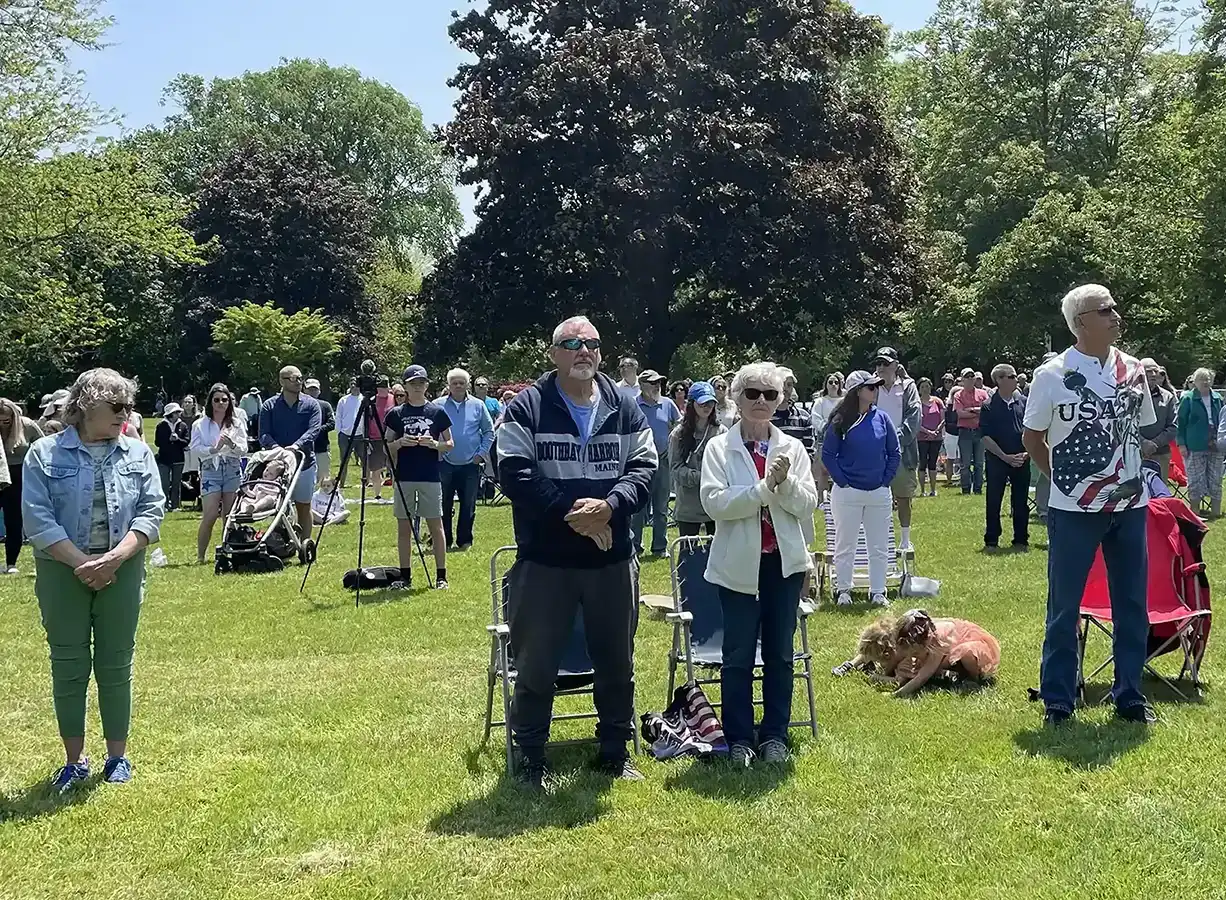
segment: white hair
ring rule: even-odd
[[[1097,284],[1085,284],[1070,290],[1063,298],[1061,302],[1061,312],[1071,333],[1076,336],[1080,333],[1076,321],[1078,316],[1087,311],[1099,308],[1105,302],[1113,301],[1110,291],[1104,286]]]
[[[993,367],[990,374],[993,383],[998,385],[1002,376],[1009,372],[1016,373],[1015,367],[1009,364],[1002,363]]]
[[[469,374],[466,370],[456,367],[447,372],[446,379],[448,383],[454,378],[462,378],[466,386],[472,381]]]
[[[107,368],[94,368],[81,374],[71,388],[64,409],[63,421],[69,425],[79,426],[84,422],[86,414],[92,409],[106,403],[119,403],[134,404],[137,387],[136,382],[123,376],[115,370]]]
[[[729,389],[729,393],[735,401],[739,403],[745,387],[751,384],[765,386],[778,390],[782,398],[784,389],[784,369],[771,362],[759,362],[745,365],[737,372]]]
[[[562,339],[562,336],[570,326],[585,325],[591,326],[595,331],[595,327],[587,317],[583,315],[578,315],[563,320],[554,330],[551,343],[555,344]]]
[[[1212,387],[1215,375],[1214,370],[1202,367],[1195,370],[1192,376],[1193,382],[1204,381],[1208,383]]]

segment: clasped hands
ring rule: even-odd
[[[114,583],[116,579],[116,571],[123,561],[110,553],[87,557],[85,561],[74,569],[74,575],[91,590],[100,590]]]
[[[779,456],[771,463],[770,467],[765,476],[766,483],[769,490],[773,491],[786,480],[790,471],[790,458],[786,456]]]
[[[583,498],[575,501],[565,518],[566,523],[577,533],[593,540],[602,551],[610,550],[613,541],[610,520],[613,509],[605,499]]]
[[[395,450],[417,446],[425,447],[431,449],[438,449],[438,441],[429,434],[421,435],[408,435],[406,434],[393,441],[389,442],[389,448]]]

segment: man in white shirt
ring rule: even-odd
[[[1089,572],[1100,546],[1110,582],[1115,676],[1112,694],[1119,719],[1146,725],[1157,720],[1141,691],[1141,677],[1146,656],[1149,625],[1147,611],[1147,486],[1141,472],[1141,429],[1157,421],[1151,395],[1141,361],[1115,348],[1123,320],[1108,289],[1091,283],[1072,290],[1062,299],[1062,313],[1077,343],[1036,369],[1025,414],[1023,441],[1027,452],[1051,481],[1048,520],[1049,543],[1047,622],[1042,656],[1040,694],[1045,706],[1045,724],[1059,725],[1072,716],[1078,691],[1079,665],[1078,636],[1080,606]]]
[[[637,401],[641,394],[641,389],[639,383],[639,361],[632,357],[623,357],[619,364],[619,371],[621,378],[615,385],[618,391],[632,400]]]
[[[356,379],[351,379],[348,393],[338,400],[335,410],[335,419],[338,442],[338,452],[342,461],[336,482],[343,491],[346,485],[347,470],[349,462],[354,462],[361,469],[361,454],[366,451],[362,432],[354,434],[357,418],[361,404],[361,398]],[[353,448],[350,453],[349,448],[352,442]]]

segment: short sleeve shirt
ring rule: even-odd
[[[1156,414],[1143,367],[1137,359],[1112,347],[1105,364],[1070,348],[1036,369],[1024,419],[1026,429],[1046,432],[1051,454],[1052,488],[1050,506],[1072,512],[1121,511],[1145,505],[1150,497],[1141,471],[1140,428],[1156,423]]]
[[[437,440],[452,424],[448,414],[441,404],[435,401],[428,401],[419,407],[407,403],[391,408],[386,414],[386,427],[398,435],[430,436]],[[431,483],[440,481],[440,455],[438,450],[427,447],[414,446],[400,449],[397,456],[396,475],[399,482]]]

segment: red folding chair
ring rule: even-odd
[[[1175,496],[1189,502],[1188,487],[1188,481],[1185,462],[1176,443],[1172,441],[1170,445],[1170,457],[1168,475]]]
[[[1148,572],[1147,605],[1150,629],[1145,669],[1185,699],[1189,698],[1175,683],[1188,675],[1198,698],[1203,688],[1200,676],[1200,668],[1207,645],[1211,622],[1210,592],[1201,551],[1206,526],[1184,501],[1178,498],[1159,498],[1150,500],[1147,524]],[[1085,683],[1113,662],[1113,654],[1086,677],[1084,671],[1087,640],[1092,626],[1111,637],[1112,615],[1106,570],[1100,549],[1087,582],[1080,611],[1082,620],[1079,653],[1080,690],[1083,696]],[[1156,658],[1177,650],[1182,651],[1183,659],[1179,675],[1173,680],[1156,671],[1152,665]]]

